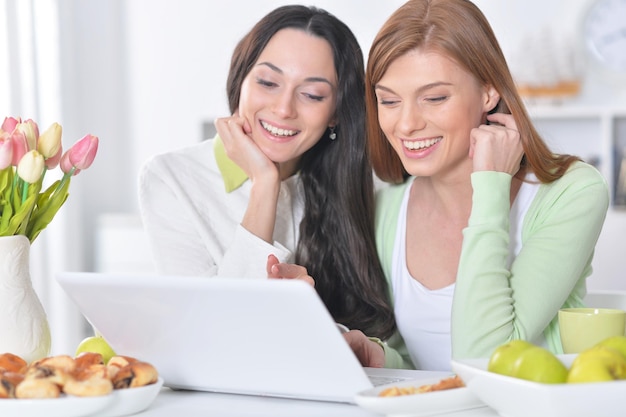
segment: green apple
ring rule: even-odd
[[[513,365],[523,351],[534,346],[533,344],[523,340],[513,340],[496,348],[490,358],[487,369],[492,372],[504,375],[511,376]]]
[[[626,359],[626,336],[612,336],[598,343],[596,346],[603,346],[612,348],[620,352]]]
[[[551,352],[543,347],[533,346],[522,351],[513,365],[511,372],[511,376],[518,378],[536,382],[554,384],[565,383],[568,376],[568,368]]]
[[[107,364],[111,358],[117,354],[115,352],[105,339],[101,336],[97,335],[95,336],[91,336],[84,339],[80,342],[77,348],[75,355],[76,356],[84,352],[92,352],[99,353],[102,355],[104,363]]]
[[[568,374],[567,383],[580,383],[610,381],[622,379],[626,379],[626,358],[617,350],[609,347],[596,345],[592,348],[586,350],[580,353],[573,361]]]

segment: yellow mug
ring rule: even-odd
[[[579,353],[612,336],[621,335],[625,335],[626,317],[626,311],[618,309],[598,308],[566,308],[559,310],[558,315],[559,327],[561,340],[564,353]]]

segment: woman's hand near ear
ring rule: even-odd
[[[513,116],[509,114],[496,113],[487,115],[487,120],[497,124],[485,124],[473,129],[470,134],[470,148],[469,155],[473,160],[474,172],[481,171],[490,171],[505,172],[511,175],[515,175],[519,169],[521,160],[524,153],[520,135],[518,131]]]

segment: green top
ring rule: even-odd
[[[228,157],[222,141],[218,134],[214,139],[214,153],[217,165],[222,175],[226,192],[229,193],[240,187],[248,178],[247,174],[233,161]]]
[[[562,307],[582,306],[586,290],[585,279],[591,275],[594,249],[603,225],[609,203],[607,180],[591,165],[579,162],[572,165],[563,177],[549,184],[541,184],[523,220],[521,249],[509,269],[506,264],[509,253],[509,228],[511,175],[490,171],[472,173],[471,179],[473,190],[472,210],[467,226],[463,231],[463,241],[453,300],[451,322],[452,358],[489,357],[497,346],[513,339],[535,340],[543,332],[550,350],[558,354],[562,352],[558,327],[557,312]],[[400,207],[405,190],[412,181],[382,189],[377,196],[376,222],[377,248],[391,290],[391,264]],[[396,335],[385,343],[386,367],[411,367],[411,362],[401,337]]]

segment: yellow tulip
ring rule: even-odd
[[[20,123],[16,127],[17,130],[23,133],[27,141],[28,147],[29,150],[34,149],[37,145],[37,139],[39,136],[38,126],[33,120],[29,119],[25,121]]]
[[[53,157],[58,153],[62,146],[61,137],[62,139],[62,126],[55,122],[45,131],[40,135],[37,144],[37,149],[43,156],[46,159]]]

